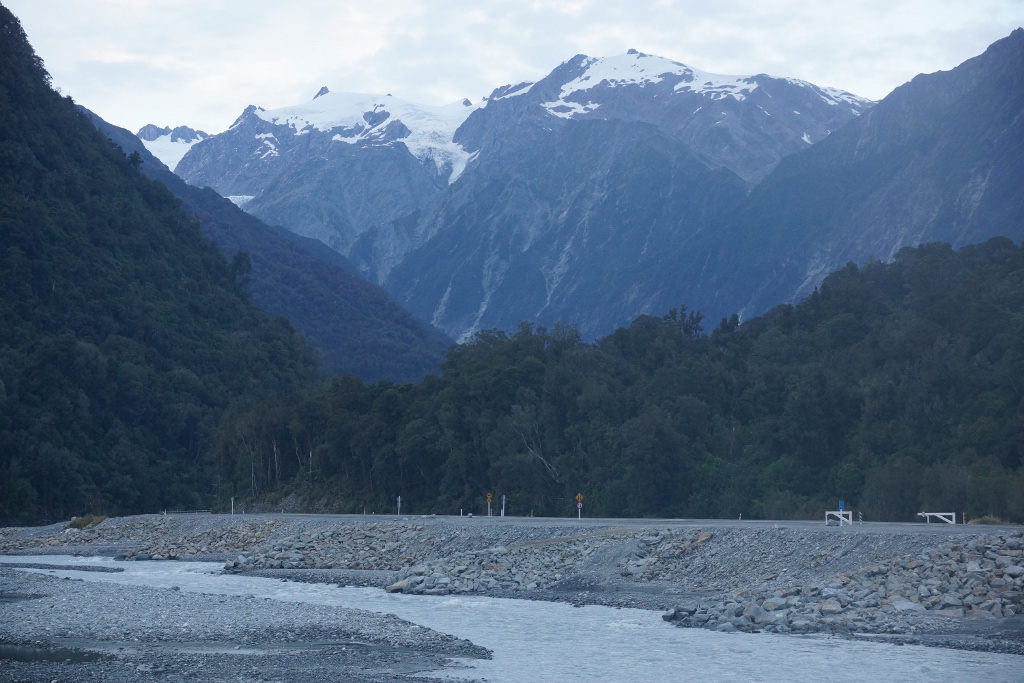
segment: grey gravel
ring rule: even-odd
[[[23,662],[0,659],[0,681],[32,680],[119,681],[145,680],[151,673],[160,673],[165,681],[233,681],[300,680],[405,681],[422,679],[409,674],[448,667],[451,657],[488,658],[491,653],[464,640],[413,625],[393,616],[358,610],[245,597],[194,594],[181,591],[63,579],[0,567],[0,595],[18,595],[20,599],[0,602],[0,644],[42,649],[67,648],[108,655],[107,659],[91,662]]]
[[[68,531],[61,524],[41,529],[0,529],[0,553],[11,555],[76,552],[136,559],[213,559],[224,562],[225,571],[311,582],[371,586],[412,594],[469,594],[645,608],[682,627],[782,633],[827,633],[850,638],[868,637],[931,645],[1024,654],[1024,610],[1021,606],[1024,540],[1019,527],[869,524],[835,528],[823,524],[620,520],[567,520],[275,515],[152,515],[108,520],[84,531]],[[340,619],[341,609],[259,603],[261,617],[251,617],[252,604],[232,603],[236,619],[226,621],[194,604],[180,607],[182,616],[195,609],[206,640],[266,646],[271,642],[334,642],[346,638],[375,646],[399,647],[406,663],[425,657],[434,664],[449,656],[487,656],[470,643],[452,643],[396,620],[385,623],[378,614]],[[383,650],[350,651],[325,646],[326,650],[297,649],[288,655],[251,654],[272,661],[307,662],[308,667],[349,666],[356,681],[403,675],[385,667]],[[125,626],[99,619],[102,628],[90,632],[82,619],[74,636],[4,627],[3,643],[33,638],[54,647],[67,638],[84,638],[91,643],[122,640],[161,613],[150,610],[147,616],[125,616]],[[210,671],[226,673],[240,660],[235,654],[188,654],[215,662]],[[152,647],[175,634],[158,630],[144,631]],[[3,589],[18,594],[47,593],[36,586]],[[159,602],[196,599],[160,592]],[[2,606],[30,610],[21,599]]]

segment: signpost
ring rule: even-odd
[[[486,495],[487,509],[487,516],[490,517],[491,515],[491,511],[492,493],[488,492]]]
[[[402,499],[400,495],[397,498],[397,513],[400,517],[401,513],[401,501]]]
[[[506,497],[503,493],[502,498],[501,517],[505,517],[505,511]]]
[[[577,493],[576,497],[578,514],[578,519],[581,519],[581,516],[583,504],[583,497],[582,493]]]

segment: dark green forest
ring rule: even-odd
[[[575,515],[575,495],[582,492],[587,516],[819,518],[841,498],[868,520],[911,520],[923,508],[1024,522],[1024,248],[1002,237],[956,252],[941,243],[902,250],[891,264],[851,265],[827,278],[810,298],[742,323],[735,317],[715,325],[683,306],[662,316],[643,316],[595,343],[584,343],[572,327],[547,330],[524,323],[514,334],[491,330],[450,349],[441,371],[414,384],[365,383],[350,374],[318,379],[316,353],[286,322],[253,308],[248,296],[250,264],[242,255],[229,262],[164,186],[142,175],[138,155],[126,157],[67,99],[54,92],[15,17],[0,10],[0,522],[47,521],[85,513],[117,514],[227,506],[231,496],[270,505],[293,493],[311,510],[390,513],[399,494],[409,514],[481,512],[486,492],[507,497],[509,515]]]
[[[315,377],[316,359],[311,347],[281,319],[270,319],[249,304],[245,288],[249,267],[241,257],[230,264],[180,209],[179,202],[162,185],[141,175],[137,156],[129,159],[92,126],[69,98],[62,98],[50,88],[48,76],[11,13],[0,6],[0,519],[45,520],[88,511],[132,512],[182,506],[195,508],[209,500],[210,485],[203,457],[211,447],[222,413],[237,402],[303,391]]]
[[[414,385],[364,384],[343,376],[299,405],[273,400],[224,421],[213,453],[221,481],[232,483],[221,495],[272,496],[275,491],[298,491],[341,512],[390,511],[398,494],[409,513],[481,512],[486,492],[507,496],[509,514],[572,515],[577,491],[584,494],[587,514],[598,516],[817,518],[842,499],[870,520],[913,520],[920,510],[963,512],[1021,521],[1024,514],[1024,249],[1001,237],[957,252],[942,243],[901,250],[893,264],[851,265],[827,278],[818,291],[797,306],[784,305],[739,326],[735,317],[705,335],[701,314],[681,308],[663,317],[645,316],[593,344],[582,343],[573,329],[544,330],[525,324],[514,334],[489,331],[450,351],[441,375]]]

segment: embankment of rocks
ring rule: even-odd
[[[740,590],[724,598],[709,602],[695,600],[683,601],[662,617],[685,626],[696,626],[725,631],[817,632],[826,631],[887,633],[913,632],[928,617],[997,619],[1021,613],[1021,595],[1024,572],[1022,557],[1023,538],[1017,533],[950,539],[922,549],[917,553],[870,563],[850,572],[840,572],[830,579],[778,587],[772,591]]]

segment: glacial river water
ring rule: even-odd
[[[438,677],[483,679],[490,682],[641,681],[872,681],[972,681],[1020,683],[1024,678],[1024,657],[816,637],[732,633],[723,634],[697,629],[681,629],[664,622],[656,612],[595,606],[576,608],[564,604],[478,597],[438,597],[392,594],[376,589],[293,583],[272,579],[221,574],[219,564],[180,562],[115,562],[109,559],[58,556],[2,557],[0,561],[117,566],[126,570],[119,573],[36,570],[60,576],[155,587],[179,586],[182,591],[231,595],[251,595],[285,601],[316,603],[390,613],[417,624],[473,641],[494,651],[492,661],[468,661],[461,672],[438,672]]]

